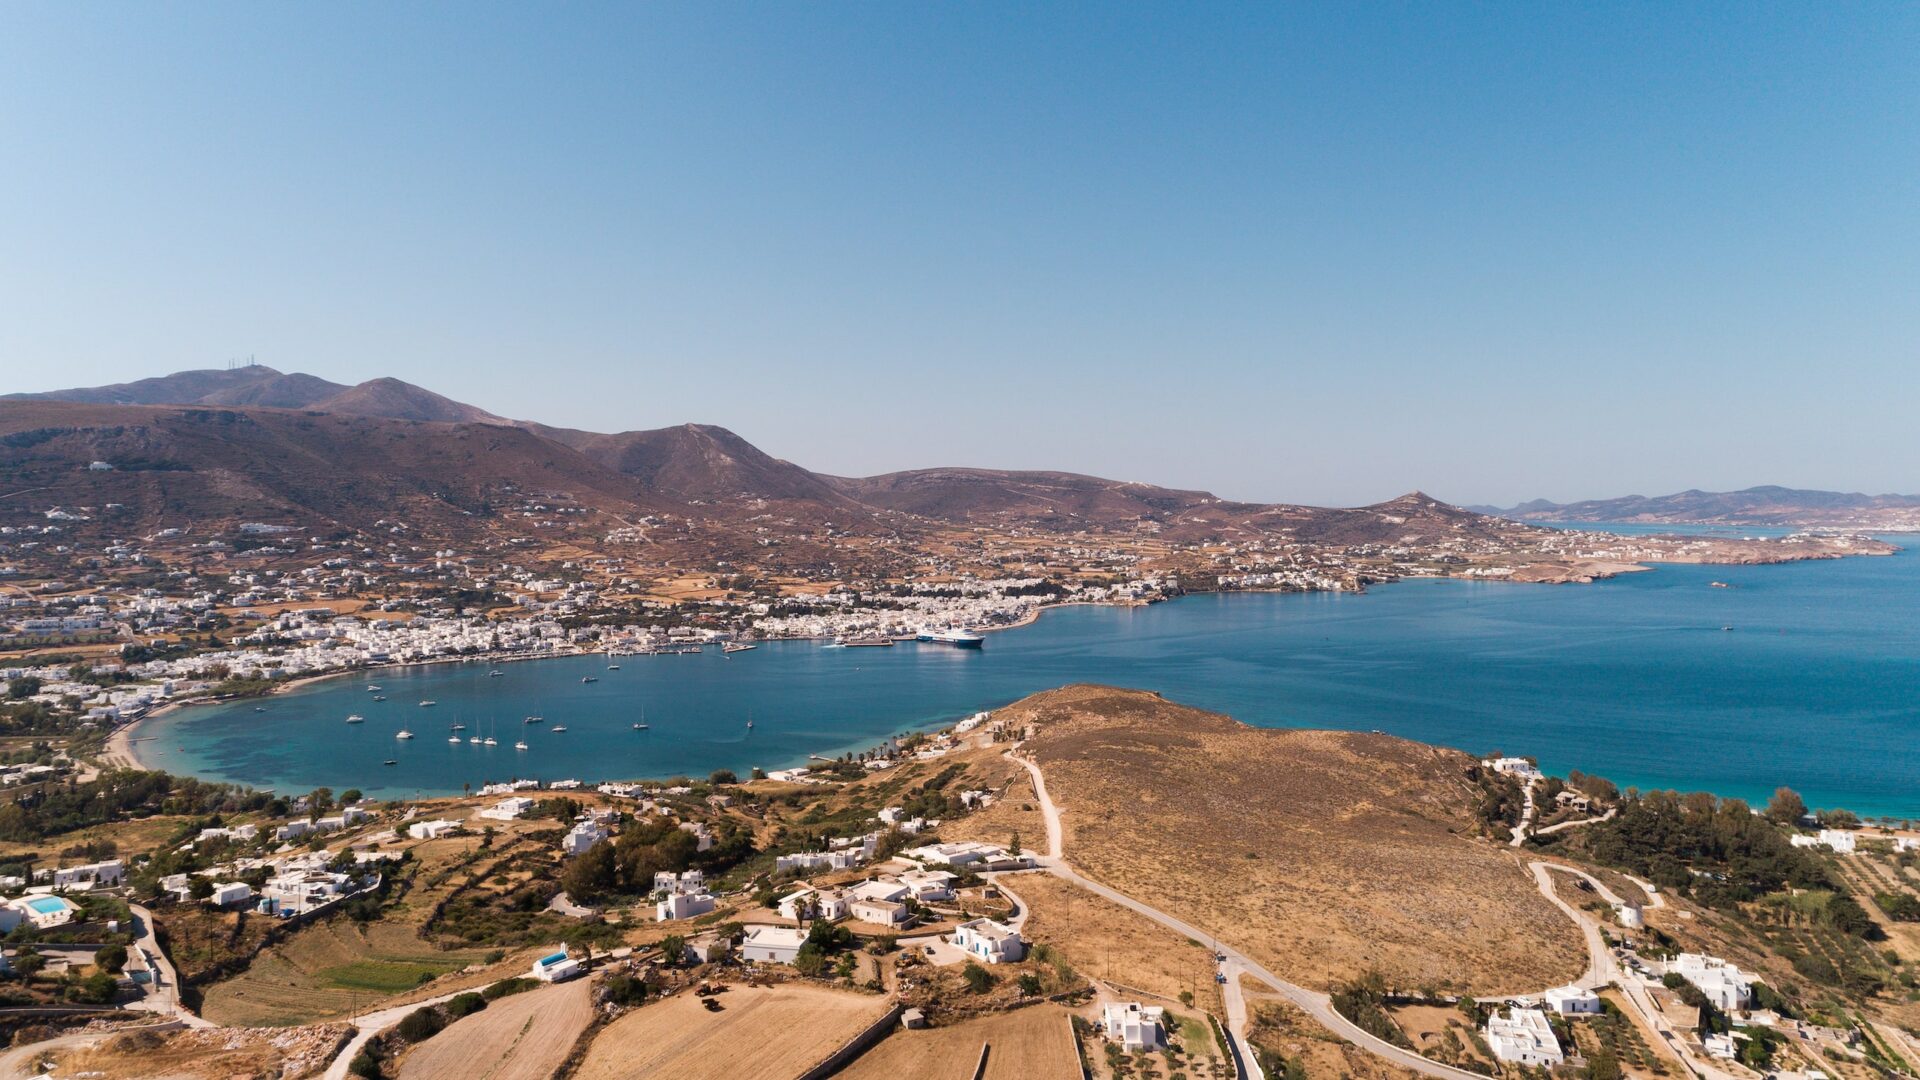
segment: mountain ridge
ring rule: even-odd
[[[1543,499],[1529,500],[1508,508],[1472,507],[1468,509],[1521,521],[1614,522],[1640,524],[1699,524],[1766,527],[1812,527],[1910,529],[1920,526],[1920,495],[1878,494],[1792,488],[1779,485],[1760,485],[1735,491],[1717,492],[1693,489],[1662,496],[1629,495],[1618,498],[1559,503]]]

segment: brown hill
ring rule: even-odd
[[[464,528],[488,521],[527,497],[562,493],[584,507],[623,516],[670,506],[642,490],[635,482],[569,449],[521,429],[483,424],[443,424],[331,413],[187,406],[127,406],[17,401],[0,403],[0,477],[10,490],[33,489],[36,503],[102,508],[119,503],[118,518],[143,528],[236,519],[372,528],[377,520],[402,521],[416,529],[437,525]],[[92,460],[110,463],[110,471],[89,470]]]
[[[0,396],[0,400],[68,401],[108,404],[247,404],[298,407],[346,389],[341,385],[304,375],[287,376],[266,365],[250,365],[238,368],[189,370],[159,377],[106,386]],[[307,400],[287,401],[246,400],[248,393],[286,379],[304,380],[301,385],[321,392]],[[286,389],[261,392],[284,398]]]
[[[379,378],[364,382],[330,397],[312,403],[308,408],[327,412],[408,420],[453,423],[481,423],[506,424],[510,422],[477,407],[458,402],[429,390],[392,378]]]
[[[1281,976],[1321,988],[1377,967],[1393,985],[1452,987],[1478,994],[1536,992],[1580,974],[1586,962],[1578,930],[1542,897],[1520,860],[1500,843],[1479,838],[1474,810],[1482,793],[1470,774],[1476,762],[1459,752],[1376,734],[1257,728],[1139,691],[1075,685],[1036,695],[997,712],[996,718],[1034,727],[1023,748],[1038,762],[1062,815],[1066,858],[1087,876],[1186,919],[1247,951]]]
[[[853,504],[825,479],[793,463],[774,458],[728,429],[712,425],[686,424],[670,428],[604,434],[527,424],[530,429],[573,448],[600,464],[635,478],[646,490],[679,500],[712,502],[737,499],[810,500],[829,506],[851,508]]]
[[[1152,518],[1222,501],[1207,492],[1182,491],[1063,472],[940,468],[891,473],[868,478],[828,478],[839,491],[865,504],[942,520],[961,522],[982,519],[1010,519],[1053,523],[1072,528]]]
[[[1175,540],[1282,538],[1328,545],[1393,544],[1485,537],[1527,528],[1453,507],[1418,493],[1371,507],[1337,509],[1231,502],[1204,491],[1180,490],[1064,472],[945,468],[914,470],[863,478],[828,477],[769,455],[726,428],[699,424],[604,434],[507,419],[400,380],[381,377],[348,388],[317,377],[254,365],[237,369],[192,371],[121,385],[12,396],[0,402],[5,411],[62,401],[114,404],[300,409],[311,413],[445,424],[513,427],[535,443],[512,442],[528,458],[546,454],[541,471],[509,463],[506,473],[545,476],[541,483],[566,489],[568,472],[591,465],[575,482],[586,490],[632,492],[640,509],[663,502],[704,506],[701,517],[736,525],[772,511],[784,519],[871,534],[958,524],[1090,533],[1150,532]],[[330,504],[324,479],[310,496],[294,491],[295,474],[254,477],[274,459],[252,462],[239,444],[222,456],[209,444],[193,469],[211,468],[213,459],[238,483],[254,483],[295,503]],[[93,446],[96,436],[46,443],[39,452],[42,472],[62,447],[72,451],[65,464],[82,470],[92,454],[126,449]],[[425,487],[455,489],[452,476],[422,479]],[[262,427],[287,432],[285,420],[261,419]],[[609,471],[632,479],[624,486],[604,474]],[[442,437],[422,429],[415,439]],[[448,447],[449,462],[462,451]]]

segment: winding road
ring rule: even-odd
[[[1329,996],[1282,979],[1235,948],[1217,941],[1211,933],[1079,874],[1064,860],[1060,811],[1047,790],[1044,777],[1035,762],[1010,752],[1007,758],[1023,766],[1030,774],[1046,828],[1048,853],[1036,862],[1040,868],[1196,941],[1215,941],[1216,952],[1226,958],[1220,968],[1227,978],[1222,988],[1228,1019],[1227,1028],[1236,1055],[1246,1064],[1248,1075],[1260,1080],[1262,1075],[1246,1040],[1247,1010],[1240,976],[1244,974],[1267,986],[1340,1037],[1403,1068],[1440,1080],[1487,1080],[1483,1075],[1447,1066],[1382,1040],[1357,1026],[1333,1009]]]

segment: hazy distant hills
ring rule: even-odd
[[[1759,486],[1731,492],[1686,491],[1659,497],[1634,496],[1560,504],[1536,499],[1507,509],[1479,507],[1473,509],[1515,520],[1533,522],[1553,521],[1851,528],[1901,530],[1920,528],[1920,495],[1873,495],[1769,486]]]
[[[57,502],[119,504],[143,522],[295,513],[353,528],[390,528],[393,520],[451,525],[496,519],[517,499],[558,494],[623,521],[660,513],[736,534],[745,544],[777,522],[788,537],[810,526],[873,536],[937,525],[971,525],[1059,532],[1148,532],[1176,539],[1284,537],[1328,544],[1404,543],[1491,534],[1516,527],[1415,493],[1374,507],[1339,509],[1229,502],[1207,493],[1060,472],[948,468],[913,470],[865,478],[831,477],[773,457],[726,428],[698,424],[606,434],[504,418],[396,379],[376,379],[350,387],[310,375],[254,367],[190,372],[110,386],[0,397],[0,481],[9,490],[34,490]],[[89,470],[95,460],[114,468]]]

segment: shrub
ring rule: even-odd
[[[961,973],[971,993],[983,993],[989,990],[995,982],[994,978],[985,968],[974,962],[969,961]]]
[[[449,1019],[456,1020],[485,1009],[487,1001],[479,992],[465,992],[457,995],[445,1003],[444,1008]]]
[[[349,1071],[355,1076],[360,1077],[364,1080],[379,1080],[382,1075],[381,1065],[378,1059],[364,1049],[356,1055],[349,1064]]]
[[[500,998],[536,988],[540,982],[530,977],[516,977],[499,981],[488,986],[480,992],[484,1000],[490,1002]]]
[[[117,974],[123,971],[128,957],[125,945],[111,944],[96,950],[93,963],[104,971]]]
[[[423,1007],[409,1014],[396,1025],[395,1031],[400,1038],[409,1043],[420,1043],[438,1033],[445,1025],[445,1021],[439,1011],[431,1007]]]

